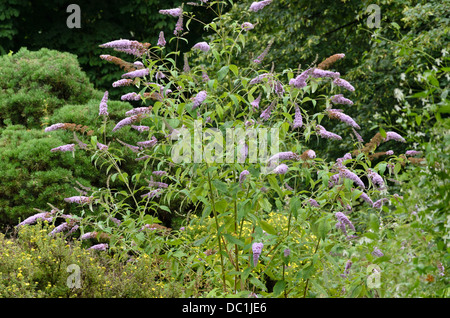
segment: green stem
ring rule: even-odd
[[[216,225],[218,238],[219,251],[221,263],[222,271],[222,276],[224,293],[226,293],[226,288],[225,271],[223,257],[222,247],[221,240],[221,236],[219,232],[219,225],[217,213],[215,209],[215,203],[213,191],[210,174],[208,170],[207,174],[209,187],[210,189],[210,195],[214,217]],[[207,170],[209,169],[209,165],[206,163]]]
[[[306,293],[308,288],[309,278],[308,278],[305,285],[304,295],[303,298],[306,298]],[[320,237],[319,236],[317,243],[316,248],[315,246],[315,250],[313,254],[314,255],[315,255],[318,249],[320,241]]]

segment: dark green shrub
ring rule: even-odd
[[[71,54],[50,50],[44,48],[38,51],[29,51],[23,47],[18,53],[10,55],[0,56],[0,75],[2,79],[0,86],[0,126],[10,123],[23,125],[29,128],[37,128],[41,126],[41,118],[67,103],[85,103],[91,98],[94,90],[86,75],[81,69],[75,56]]]
[[[51,152],[50,149],[66,144],[75,143],[73,132],[69,130],[46,132],[42,129],[27,129],[21,125],[10,125],[3,130],[0,139],[0,156],[2,160],[0,164],[0,175],[2,175],[2,181],[0,185],[0,223],[7,224],[17,224],[19,218],[23,219],[36,212],[33,208],[44,209],[48,208],[47,202],[57,206],[69,213],[73,210],[73,206],[65,202],[64,198],[80,194],[74,188],[76,180],[87,186],[101,186],[105,184],[106,177],[104,170],[96,168],[92,162],[89,155],[83,151],[67,152]],[[87,126],[85,133],[76,130],[77,137],[85,142],[89,142],[89,127],[98,127],[101,120],[98,116],[99,101],[103,94],[98,91],[94,91],[93,97],[99,99],[93,99],[83,105],[66,105],[58,110],[50,117],[45,119],[45,126],[60,122]],[[115,101],[108,101],[110,117],[114,121],[122,116],[128,110],[132,108],[131,104]],[[113,136],[131,144],[140,138],[137,132],[126,129],[118,132]],[[134,157],[129,156],[123,164],[129,176],[135,173],[138,168],[139,163],[134,161]],[[109,133],[113,127],[112,121],[106,128]],[[108,142],[112,138],[108,136]],[[116,184],[111,182],[112,187]]]
[[[51,149],[67,143],[68,139],[62,131],[51,134],[36,129],[28,130],[22,125],[13,125],[6,128],[2,133],[0,139],[0,174],[2,178],[0,185],[0,222],[4,224],[17,224],[18,217],[22,219],[37,212],[32,208],[48,209],[47,202],[59,205],[66,196],[77,195],[73,187],[75,180],[89,186],[89,181],[99,175],[86,156],[72,156],[72,153],[50,152]]]

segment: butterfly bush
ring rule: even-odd
[[[384,165],[391,177],[398,158],[394,156],[376,165],[369,162],[379,144],[392,140],[406,142],[399,134],[389,131],[383,139],[380,132],[366,144],[358,132],[361,128],[349,114],[348,106],[355,104],[349,99],[356,88],[331,67],[334,62],[345,57],[342,53],[333,55],[317,65],[311,61],[297,61],[305,67],[278,73],[265,68],[263,61],[270,65],[269,52],[276,39],[272,39],[257,52],[248,52],[247,66],[236,66],[232,60],[246,50],[244,38],[258,28],[258,12],[271,4],[271,0],[252,2],[245,14],[245,22],[205,24],[205,29],[231,28],[223,36],[234,35],[222,43],[209,37],[192,45],[188,52],[168,52],[167,42],[183,40],[183,21],[195,22],[194,16],[183,7],[159,10],[160,14],[178,19],[171,40],[163,30],[155,35],[155,45],[124,39],[103,43],[100,47],[133,55],[134,60],[129,63],[103,53],[101,58],[105,63],[114,61],[125,68],[122,77],[112,83],[112,87],[123,87],[129,91],[119,98],[123,101],[137,102],[116,120],[108,106],[108,90],[104,94],[97,111],[103,125],[88,143],[84,135],[74,132],[75,143],[51,149],[51,151],[74,151],[76,146],[92,153],[92,161],[107,171],[107,186],[98,190],[79,189],[80,195],[64,198],[64,204],[78,204],[88,216],[78,225],[69,218],[52,231],[75,235],[79,229],[84,244],[89,244],[108,223],[108,233],[116,238],[108,243],[93,245],[90,250],[119,251],[121,243],[128,256],[142,253],[158,255],[171,261],[174,268],[182,265],[177,251],[187,254],[195,269],[201,264],[215,264],[209,268],[223,289],[223,295],[230,295],[231,287],[237,295],[239,287],[259,289],[267,295],[271,293],[263,288],[265,276],[271,275],[284,284],[284,293],[299,289],[295,295],[305,296],[310,289],[317,291],[316,284],[308,284],[313,279],[320,285],[317,273],[311,274],[307,269],[322,270],[329,266],[316,266],[315,259],[328,260],[324,253],[333,253],[328,248],[353,248],[344,244],[358,244],[357,249],[378,257],[384,254],[364,239],[365,217],[381,208],[391,197],[401,201],[400,196],[390,196],[384,176]],[[236,162],[231,163],[194,161],[206,153],[206,148],[197,149],[190,144],[182,149],[191,154],[190,160],[176,162],[171,154],[185,140],[202,138],[207,128],[222,132],[228,129],[242,129],[247,138],[259,128],[274,128],[279,128],[280,148],[257,162],[252,162],[252,145],[249,139],[235,140]],[[160,241],[161,237],[143,229],[156,229],[154,220],[164,213],[185,216],[184,224]],[[319,143],[331,143],[340,154],[327,162],[321,146],[310,150],[311,136]],[[352,254],[352,260],[335,258],[336,264],[345,267],[342,277],[347,277],[358,256]],[[39,219],[53,221],[53,214],[39,213],[23,221],[19,225],[33,224]],[[55,123],[45,128],[45,132],[68,129],[67,123]],[[334,127],[337,121],[344,123],[339,135],[323,127]],[[197,221],[205,228],[199,237],[192,229]],[[216,8],[209,1],[195,2],[197,7]],[[141,167],[141,171],[130,176],[128,165]],[[313,88],[319,85],[326,87],[318,98]],[[264,245],[267,249],[267,258],[260,262]],[[420,153],[409,149],[404,155],[414,156]],[[197,136],[194,125],[198,122],[202,123]],[[124,188],[115,192],[116,184],[121,184]],[[202,147],[214,145],[201,140]],[[338,110],[329,105],[343,105]],[[194,209],[184,215],[186,207]],[[393,151],[380,153],[391,156]],[[156,251],[157,244],[165,246]],[[310,108],[307,101],[314,101]]]

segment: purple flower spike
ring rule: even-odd
[[[331,97],[331,102],[334,104],[340,104],[353,105],[353,102],[351,100],[344,97],[343,98],[343,94],[338,94]]]
[[[265,1],[253,2],[251,5],[249,9],[251,11],[256,12],[262,9],[266,6],[270,4],[273,1],[271,0],[263,0]]]
[[[125,115],[130,116],[134,115],[143,114],[151,113],[151,108],[147,107],[136,107],[138,108],[134,108],[126,112]]]
[[[152,136],[151,140],[139,142],[137,142],[138,145],[144,147],[144,148],[148,148],[152,147],[157,143],[157,139],[153,136]]]
[[[323,126],[319,125],[316,125],[317,133],[323,138],[339,140],[342,140],[342,137],[336,134],[330,132],[326,130]]]
[[[65,231],[69,229],[69,227],[68,223],[63,223],[53,229],[49,234],[50,236],[54,236],[57,232],[58,233]]]
[[[396,132],[388,131],[390,132],[386,132],[386,137],[383,141],[385,142],[391,140],[393,140],[401,142],[406,142],[404,138],[397,133]]]
[[[99,116],[103,116],[102,115],[106,116],[110,115],[108,113],[108,108],[107,104],[108,98],[108,91],[105,91],[104,95],[100,103],[99,108]]]
[[[375,186],[379,189],[383,189],[385,185],[384,182],[383,178],[377,173],[370,169],[368,174],[372,181]]]
[[[192,49],[196,49],[200,50],[204,52],[208,52],[210,49],[210,47],[207,42],[200,42],[196,44],[192,47]]]
[[[288,170],[288,166],[285,164],[281,164],[275,168],[272,172],[278,174],[286,174]]]
[[[47,132],[56,130],[61,129],[66,125],[63,123],[57,123],[55,124],[54,124],[48,127],[46,127],[44,131]]]
[[[353,230],[354,231],[356,231],[355,228],[351,222],[344,213],[340,212],[336,212],[335,215],[338,220],[338,222],[336,225],[336,227],[340,229],[346,234],[346,228],[347,226]]]
[[[29,217],[17,225],[18,226],[28,225],[33,224],[37,222],[37,220],[41,219],[44,221],[46,221],[51,222],[52,220],[51,214],[48,212],[41,212],[43,213],[38,213],[34,215]]]
[[[289,152],[282,152],[275,154],[268,159],[268,162],[270,162],[274,160],[299,160],[299,156],[293,152],[291,151],[287,151]]]
[[[260,256],[262,252],[263,247],[263,243],[253,243],[252,246],[253,258],[253,262],[254,266],[256,266],[258,262]]]
[[[117,40],[102,44],[100,47],[105,48],[112,48],[117,51],[122,52],[123,52],[137,56],[140,56],[144,54],[146,50],[146,46],[141,43],[137,41],[132,41],[124,39],[120,39],[122,40]]]
[[[112,132],[114,132],[124,127],[125,126],[130,125],[137,121],[143,117],[139,117],[139,113],[138,115],[134,115],[129,117],[127,117],[118,122],[114,128],[113,128]]]
[[[360,129],[360,126],[349,116],[340,111],[339,111],[332,109],[328,109],[327,112],[330,118],[334,118],[338,119],[343,122],[349,125],[354,128]]]
[[[162,30],[159,35],[159,38],[157,44],[158,46],[163,47],[166,45],[166,41],[164,37],[164,33]]]
[[[275,104],[275,101],[274,101],[261,113],[260,118],[262,118],[264,120],[268,120],[270,118],[271,114],[271,112]]]
[[[174,31],[174,35],[176,36],[182,33],[183,31],[183,15],[180,15],[176,24]]]
[[[128,78],[143,77],[147,75],[149,75],[149,69],[147,68],[143,68],[145,69],[140,69],[126,73],[122,75],[122,78]]]
[[[360,196],[360,198],[364,200],[365,202],[369,203],[370,206],[373,206],[373,202],[370,198],[366,193],[362,192]]]
[[[302,127],[303,124],[301,112],[299,107],[297,105],[295,108],[295,112],[293,124],[293,129],[295,129],[301,127]]]
[[[377,201],[373,203],[373,208],[381,208],[383,205],[383,203],[388,201],[388,199],[387,198],[383,198],[379,200],[377,200]]]
[[[132,93],[128,93],[121,96],[121,100],[124,101],[137,101],[141,100],[141,96],[138,94],[134,92],[130,92]]]
[[[245,171],[242,171],[239,177],[239,182],[242,186],[242,184],[245,180],[247,175],[249,175],[249,171],[247,170],[243,170]]]
[[[292,78],[289,83],[290,85],[295,87],[298,88],[302,88],[306,86],[306,80],[309,76],[313,70],[314,69],[308,69],[304,71],[299,75],[295,78]]]
[[[106,243],[99,243],[101,244],[97,244],[92,246],[87,250],[95,250],[102,251],[106,251],[107,247],[108,249],[108,244]]]
[[[315,78],[319,78],[328,77],[336,79],[339,78],[340,74],[341,73],[337,72],[327,71],[325,70],[314,68],[310,74],[311,77]]]
[[[75,196],[67,198],[66,198],[63,200],[69,203],[73,203],[82,204],[91,202],[93,199],[93,197],[81,196]]]
[[[365,186],[361,179],[354,173],[349,170],[346,168],[341,168],[339,171],[339,175],[343,177],[354,181],[360,188],[365,189]]]
[[[345,278],[346,278],[349,273],[349,271],[352,265],[352,261],[350,260],[348,260],[345,266],[344,272],[345,273],[340,275]]]
[[[349,82],[341,78],[337,78],[332,82],[337,86],[339,86],[344,88],[350,91],[354,91],[355,89]]]
[[[120,79],[122,80],[118,80],[112,83],[112,86],[115,87],[119,87],[130,86],[132,84],[133,80],[131,79]]]
[[[316,207],[320,207],[320,206],[316,200],[311,198],[309,199],[308,200],[309,204],[312,206]]]
[[[88,232],[80,236],[80,238],[81,240],[92,239],[96,238],[97,234],[96,232]]]
[[[59,151],[64,152],[71,151],[75,151],[75,147],[74,149],[75,144],[65,144],[67,145],[63,145],[52,149],[49,151],[54,152]]]
[[[253,60],[254,63],[259,64],[261,63],[264,58],[265,58],[269,51],[273,43],[273,39],[271,39],[268,44],[266,48],[264,50],[257,58]]]
[[[165,15],[169,15],[173,17],[178,17],[182,16],[183,12],[184,11],[180,8],[176,8],[172,9],[169,9],[159,10],[159,13]]]
[[[244,22],[241,26],[242,29],[246,31],[250,30],[254,28],[254,25],[252,23],[248,22]]]
[[[97,142],[97,147],[101,150],[107,151],[108,150],[108,146],[101,143]]]
[[[194,101],[193,109],[194,109],[200,106],[204,101],[207,97],[207,92],[203,90],[204,91],[200,91],[195,97],[193,103]]]
[[[259,94],[257,98],[251,102],[251,106],[254,108],[259,108],[259,104],[261,99],[261,94]]]
[[[375,257],[379,257],[384,256],[384,255],[381,250],[376,247],[375,247],[372,253],[372,255],[377,256]]]

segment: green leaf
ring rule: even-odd
[[[119,178],[122,182],[127,183],[128,183],[128,174],[124,172],[125,173],[119,174]]]
[[[387,137],[386,131],[381,127],[379,127],[379,131],[382,137],[385,138]]]
[[[274,175],[268,175],[268,180],[271,186],[278,194],[281,199],[283,196],[281,188],[280,188],[276,179]]]
[[[369,218],[369,228],[373,230],[374,232],[378,232],[379,228],[379,221],[377,216],[376,215],[372,213]]]
[[[320,219],[319,219],[317,228],[318,236],[320,239],[325,240],[329,231],[331,230],[331,225],[328,219],[324,218]]]
[[[374,260],[373,262],[374,264],[378,264],[386,261],[389,261],[391,257],[390,257],[386,255],[379,257]]]
[[[280,280],[274,285],[273,290],[273,297],[277,297],[281,295],[285,289],[286,285],[286,282],[284,280]]]
[[[193,244],[193,246],[197,246],[195,247],[202,245],[208,238],[208,236],[206,236],[198,240],[196,240]]]
[[[229,70],[229,66],[223,66],[217,73],[217,79],[220,81],[226,76]]]
[[[327,298],[328,296],[328,294],[325,289],[316,282],[316,280],[312,279],[310,281],[315,289],[316,289],[319,294],[319,296],[323,298]]]
[[[223,235],[226,239],[229,242],[236,245],[241,246],[239,247],[244,247],[245,244],[244,243],[242,240],[236,238],[230,234],[223,234]]]
[[[227,184],[219,180],[212,180],[212,183],[215,188],[220,192],[224,194],[226,194],[228,192],[228,188]]]
[[[236,65],[232,64],[233,65],[229,65],[229,69],[233,72],[235,76],[238,76],[238,67]]]
[[[259,222],[262,229],[269,234],[276,235],[276,229],[271,225],[267,222],[263,220],[260,220]]]
[[[267,289],[265,285],[258,279],[255,277],[251,277],[249,280],[252,284],[261,289],[265,291],[267,291]]]

